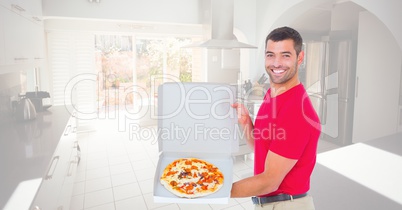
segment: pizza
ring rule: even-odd
[[[176,160],[175,160],[166,166],[160,179],[161,184],[169,191],[175,195],[180,197],[189,198],[195,198],[209,195],[214,193],[218,191],[223,185],[224,180],[224,176],[222,172],[214,165],[206,161],[200,159],[194,158],[181,158]]]

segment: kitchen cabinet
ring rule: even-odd
[[[399,108],[398,119],[399,117],[398,122],[398,132],[402,132],[402,107],[400,104]]]
[[[29,46],[28,45],[27,36],[29,29],[29,23],[27,19],[22,18],[11,11],[6,10],[5,15],[7,21],[5,23],[5,45],[6,53],[6,60],[5,64],[12,64],[26,60],[28,60],[28,51],[26,50]]]
[[[0,6],[7,7],[5,8],[11,9],[12,1],[13,0],[0,0]]]
[[[42,1],[40,0],[0,0],[0,5],[9,10],[13,11],[19,15],[24,17],[28,19],[38,20],[39,19],[40,20],[42,16]]]
[[[394,134],[397,132],[399,105],[399,88],[402,60],[402,54],[396,42],[389,41],[387,42],[377,42],[373,40],[395,40],[395,39],[384,24],[378,20],[375,16],[368,12],[361,12],[359,19],[359,28],[356,77],[355,97],[353,127],[353,143],[362,142]],[[379,57],[377,52],[387,52],[385,56]],[[365,35],[370,34],[370,36]]]
[[[15,116],[3,115],[6,118],[0,126],[0,132],[1,136],[0,141],[0,164],[2,168],[0,183],[1,188],[0,199],[0,209],[8,210],[21,209],[29,209],[34,199],[38,206],[42,206],[43,199],[50,204],[56,205],[56,202],[63,203],[67,203],[65,194],[71,193],[71,180],[74,179],[76,167],[78,163],[78,147],[75,130],[76,121],[65,106],[53,106],[45,111],[38,112],[35,119],[28,121],[20,122],[16,120]],[[57,208],[47,208],[47,204],[41,209],[59,209]],[[55,181],[54,185],[48,184]],[[46,190],[51,190],[47,194]],[[69,205],[62,204],[64,207]]]
[[[24,16],[28,18],[26,19],[32,19],[35,21],[39,21],[39,23],[42,19],[42,1],[40,0],[16,0],[18,1],[14,1],[16,5],[18,5],[23,8],[25,9],[25,14]]]
[[[45,58],[44,50],[45,46],[45,37],[43,25],[39,24],[30,24],[29,33],[30,38],[28,42],[29,48],[25,48],[29,51],[29,56],[35,61],[37,61]]]
[[[399,97],[399,105],[398,122],[398,132],[402,132],[402,64],[401,66],[400,80]]]
[[[5,29],[4,27],[6,19],[5,15],[6,9],[4,8],[0,5],[0,65],[4,65],[5,63],[5,37],[4,32],[5,34]]]
[[[76,170],[80,160],[79,147],[76,136],[77,126],[77,121],[74,115],[69,120],[62,135],[44,176],[40,187],[30,209],[34,210],[49,209],[69,209],[70,201],[73,189]]]
[[[0,44],[2,51],[0,54],[0,65],[12,65],[21,63],[36,62],[45,58],[44,49],[44,29],[43,22],[41,19],[41,1],[35,0],[32,1],[0,0],[1,5],[0,40],[2,44]]]

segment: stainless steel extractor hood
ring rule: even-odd
[[[245,43],[239,42],[233,34],[234,4],[234,0],[210,0],[210,5],[207,6],[205,14],[208,17],[204,17],[206,21],[204,28],[207,32],[207,41],[204,41],[185,46],[185,47],[190,48],[198,47],[202,48],[221,49],[247,48],[257,48],[256,46],[250,45]]]

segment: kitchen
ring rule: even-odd
[[[264,40],[268,31],[277,26],[289,25],[301,30],[307,41],[323,41],[330,36],[329,31],[351,31],[352,37],[356,40],[355,71],[347,93],[353,95],[354,102],[349,114],[344,118],[337,113],[341,105],[327,91],[327,123],[323,139],[335,148],[353,144],[351,148],[359,149],[359,143],[363,142],[397,155],[396,160],[401,156],[401,144],[400,139],[402,108],[401,59],[402,29],[396,21],[402,18],[398,10],[402,6],[399,0],[387,0],[380,3],[356,0],[352,1],[320,1],[316,0],[304,1],[292,0],[285,4],[274,1],[247,1],[234,0],[234,33],[239,41],[257,46],[257,49],[240,49],[239,67],[222,68],[220,64],[233,65],[221,58],[221,51],[210,48],[204,58],[211,61],[204,64],[200,78],[208,82],[237,82],[239,71],[241,75],[241,81],[248,79],[254,82],[258,80],[263,72],[263,60]],[[29,79],[24,83],[25,87],[21,88],[20,75],[16,76],[15,72],[27,70],[23,77],[34,78],[32,69],[40,67],[40,90],[49,91],[52,100],[61,97],[53,92],[51,59],[53,55],[49,53],[47,37],[52,37],[54,32],[78,33],[92,31],[131,33],[146,33],[155,32],[171,34],[184,30],[180,33],[200,38],[205,36],[202,25],[205,21],[201,16],[202,1],[187,1],[177,0],[173,1],[121,2],[103,0],[99,1],[35,1],[35,6],[29,5],[24,8],[33,7],[31,16],[40,18],[34,26],[25,27],[27,17],[24,12],[9,6],[21,1],[5,1],[1,2],[0,40],[6,40],[0,43],[0,52],[1,118],[8,116],[11,95],[16,97],[21,90],[34,91],[36,83]],[[313,175],[312,191],[318,208],[330,209],[329,204],[335,209],[337,204],[330,203],[333,197],[345,198],[355,208],[342,206],[337,208],[348,209],[362,208],[361,203],[367,196],[358,197],[365,191],[389,205],[389,209],[400,207],[401,201],[391,196],[383,191],[376,192],[377,188],[346,177],[334,175],[336,161],[328,165],[324,157],[331,157],[331,153],[326,152]],[[147,29],[129,29],[116,26],[115,22],[132,22],[153,25]],[[342,87],[342,78],[339,71],[333,82],[328,76],[326,91]],[[327,190],[338,187],[341,182],[343,186],[348,183],[354,195]],[[342,153],[341,149],[334,157],[366,157],[366,153]],[[400,174],[401,170],[390,164],[390,173]],[[340,181],[338,183],[328,183],[323,174]],[[375,204],[368,202],[364,209],[375,209]],[[349,126],[342,128],[338,124],[341,120],[345,121]],[[230,81],[226,80],[222,75],[230,75]],[[395,191],[394,195],[401,197],[401,192]],[[229,56],[238,56],[232,52],[227,52]],[[155,150],[146,146],[153,155]],[[100,128],[89,124],[90,129]],[[20,23],[23,27],[11,27]],[[9,41],[14,35],[17,41]],[[2,148],[6,140],[2,137]],[[245,202],[233,201],[239,205]],[[322,183],[328,185],[323,190]],[[84,141],[80,146],[85,149]],[[43,30],[42,38],[39,29]],[[394,184],[401,184],[395,180]],[[55,106],[49,108],[50,112]],[[80,134],[86,136],[90,134]]]

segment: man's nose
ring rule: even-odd
[[[273,60],[272,66],[273,65],[275,67],[280,67],[281,65],[281,60],[280,56],[276,56]]]

